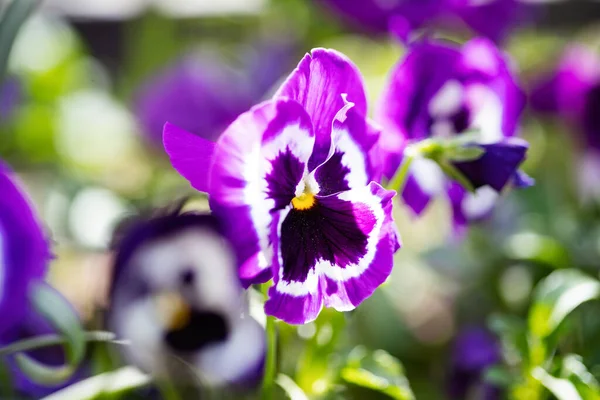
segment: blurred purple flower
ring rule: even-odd
[[[477,191],[473,194],[468,193],[458,184],[445,177],[440,167],[432,160],[418,158],[413,161],[407,182],[402,194],[405,202],[416,215],[420,215],[428,205],[433,196],[446,192],[452,202],[455,227],[460,228],[469,221],[485,217],[491,210],[500,191],[510,182],[519,187],[532,184],[531,179],[516,170],[526,155],[527,143],[514,137],[524,105],[524,94],[518,86],[505,58],[492,42],[485,39],[473,39],[460,47],[440,41],[424,41],[413,45],[404,58],[392,71],[389,82],[382,95],[378,115],[384,129],[379,143],[385,158],[384,174],[389,180],[401,164],[404,150],[409,143],[432,137],[444,138],[463,134],[468,131],[476,131],[469,145],[481,148],[484,155],[474,160],[463,162],[453,162],[453,166],[466,177]]]
[[[393,264],[393,254],[400,246],[391,211],[394,192],[383,189],[378,183],[380,172],[379,164],[371,160],[370,154],[380,134],[366,117],[367,106],[362,77],[354,64],[342,54],[334,50],[318,48],[306,55],[271,100],[263,102],[241,115],[221,136],[209,161],[204,159],[209,147],[204,141],[172,125],[166,125],[164,135],[165,147],[173,165],[196,189],[209,192],[212,212],[222,220],[236,251],[242,279],[248,284],[274,280],[264,311],[289,323],[300,324],[314,320],[324,306],[346,311],[353,309],[376,290],[390,274]]]
[[[198,57],[188,56],[149,80],[138,93],[135,105],[135,111],[141,123],[144,134],[155,144],[162,144],[162,130],[166,121],[171,121],[197,135],[213,140],[242,112],[253,102],[249,87],[242,77],[224,63],[211,57]]]
[[[56,331],[46,319],[29,306],[27,306],[21,315],[18,323],[0,335],[0,346],[4,346],[16,341],[31,338],[37,336],[56,333]],[[48,386],[39,384],[32,381],[20,370],[12,357],[8,357],[12,378],[12,382],[16,391],[20,394],[37,399],[48,395],[58,390],[70,385],[83,378],[83,369],[79,370],[69,379],[65,382],[57,385],[52,385]],[[62,346],[57,345],[41,348],[25,353],[37,361],[49,366],[63,366],[66,362],[65,354]],[[51,288],[59,295],[60,295],[55,289]],[[71,312],[75,313],[74,308]]]
[[[449,374],[449,396],[453,399],[463,400],[470,398],[481,400],[493,400],[502,398],[500,389],[484,382],[483,377],[486,369],[501,362],[501,347],[497,339],[488,330],[481,328],[468,328],[459,334],[454,343]]]
[[[227,126],[240,114],[262,99],[274,83],[291,68],[293,47],[287,43],[268,42],[259,44],[244,53],[241,69],[237,70],[216,54],[204,53],[185,57],[147,81],[137,93],[134,108],[144,134],[156,145],[162,145],[162,132],[164,124],[168,121],[206,139],[214,141]]]
[[[562,119],[574,130],[580,133],[579,139],[583,144],[585,149],[584,154],[579,160],[579,181],[581,194],[584,199],[593,197],[600,198],[600,56],[588,48],[582,45],[572,45],[567,48],[554,71],[547,75],[539,78],[532,91],[530,99],[530,103],[533,109],[543,114],[555,115]]]
[[[0,336],[10,329],[16,324],[20,322],[27,308],[27,299],[29,286],[32,281],[44,279],[50,255],[48,244],[34,211],[25,195],[16,184],[13,174],[7,166],[0,161],[0,314],[2,318],[0,325]]]
[[[330,9],[338,13],[347,21],[367,31],[378,33],[392,32],[401,38],[406,39],[410,31],[431,25],[454,26],[457,21],[461,21],[471,28],[476,34],[487,37],[496,42],[502,41],[511,29],[529,19],[530,13],[527,6],[518,0],[490,0],[484,1],[462,0],[316,0],[321,3],[325,3]]]

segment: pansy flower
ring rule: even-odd
[[[277,42],[270,40],[258,42],[255,46],[246,48],[241,57],[239,69],[227,62],[217,54],[206,51],[185,56],[163,70],[143,84],[136,94],[134,104],[134,111],[140,123],[141,131],[150,143],[162,146],[162,130],[166,120],[190,132],[210,140],[215,140],[231,122],[250,107],[265,98],[265,94],[292,66],[293,45],[288,41]]]
[[[147,218],[138,218],[122,223],[114,242],[115,257],[113,276],[111,283],[108,325],[119,337],[130,340],[132,345],[123,348],[125,359],[159,379],[177,379],[178,384],[202,384],[210,387],[253,388],[261,381],[264,366],[266,343],[264,328],[250,316],[242,287],[237,276],[236,258],[230,243],[225,239],[221,225],[214,216],[194,213],[181,213],[178,209]]]
[[[580,191],[583,199],[600,198],[600,56],[588,48],[582,45],[571,45],[564,52],[555,70],[545,76],[539,78],[532,91],[530,101],[533,109],[541,113],[558,117],[579,134],[578,139],[583,144],[584,154],[579,160],[579,181]]]
[[[417,158],[412,163],[402,195],[405,203],[417,215],[421,214],[434,196],[446,193],[452,202],[455,227],[460,228],[468,221],[486,216],[492,208],[500,191],[510,182],[520,187],[532,184],[531,179],[517,170],[525,157],[528,143],[514,137],[524,104],[524,95],[516,82],[507,60],[491,42],[485,39],[473,39],[461,47],[441,41],[425,41],[414,44],[392,72],[381,99],[378,116],[384,128],[380,142],[385,158],[384,175],[390,180],[401,164],[408,145],[430,138],[441,139],[465,138],[465,146],[477,147],[483,155],[471,160],[453,160],[450,165],[461,174],[476,191],[470,194],[457,182],[446,177],[436,162],[425,158]]]
[[[455,399],[475,398],[485,400],[494,400],[502,398],[501,389],[490,383],[485,382],[484,375],[487,369],[501,362],[501,346],[497,338],[484,328],[472,327],[461,331],[454,342],[450,365],[448,390],[450,398]]]
[[[164,135],[165,147],[175,168],[198,189],[209,192],[211,209],[222,221],[237,252],[241,278],[247,284],[274,280],[264,311],[289,323],[299,324],[314,320],[324,305],[344,312],[353,309],[382,284],[391,272],[393,254],[400,246],[392,215],[392,199],[394,192],[385,190],[375,182],[379,179],[379,167],[372,160],[372,150],[378,138],[378,131],[366,118],[366,101],[362,79],[356,67],[343,55],[333,50],[315,49],[305,56],[272,99],[256,106],[239,117],[220,137],[211,155],[208,143],[172,125],[166,125]]]
[[[510,30],[531,18],[529,7],[518,0],[493,0],[476,2],[471,0],[402,0],[390,1],[368,0],[316,0],[338,14],[347,22],[368,32],[383,33],[390,31],[400,38],[406,39],[409,33],[419,28],[434,26],[453,27],[466,25],[477,34],[488,38],[496,42],[501,42],[506,37]]]
[[[2,318],[0,325],[0,335],[10,330],[14,325],[19,323],[25,314],[28,307],[28,292],[31,282],[43,279],[50,257],[49,247],[37,217],[28,200],[17,184],[12,173],[7,166],[0,161],[0,307],[0,314]]]

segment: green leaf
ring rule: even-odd
[[[493,366],[486,369],[483,376],[484,381],[498,387],[508,387],[513,383],[514,378],[510,371],[506,367],[500,366]]]
[[[533,305],[529,314],[529,329],[532,334],[543,339],[551,334],[572,310],[584,302],[600,297],[600,282],[596,279],[589,276],[577,270],[572,269],[555,271],[539,283],[534,293],[534,298]]]
[[[471,182],[461,173],[458,169],[448,162],[444,160],[437,160],[438,164],[446,176],[451,179],[459,183],[463,188],[472,193],[474,193],[475,189]]]
[[[504,250],[507,256],[514,260],[523,261],[529,261],[555,268],[567,268],[571,263],[569,254],[566,248],[559,242],[555,238],[533,232],[520,232],[509,237],[504,246]]]
[[[287,395],[290,400],[308,400],[308,398],[302,389],[288,376],[283,374],[279,374],[275,381],[277,385],[281,387]]]
[[[74,373],[74,368],[69,365],[67,365],[56,367],[47,366],[40,362],[25,354],[15,354],[15,360],[20,370],[26,374],[32,380],[39,384],[49,386],[55,385],[65,381]]]
[[[394,399],[401,400],[413,400],[414,396],[404,373],[404,369],[399,361],[388,353],[382,350],[377,350],[370,354],[360,345],[350,353],[346,366],[341,371],[341,378],[345,381],[349,383],[383,393]]]
[[[568,379],[573,383],[583,399],[586,400],[600,400],[600,385],[592,373],[590,373],[583,362],[581,356],[570,354],[563,357],[561,376],[564,378]]]
[[[450,146],[445,149],[444,154],[445,158],[448,160],[457,162],[472,161],[480,158],[486,152],[483,148],[476,146]]]
[[[137,388],[145,387],[151,383],[150,377],[133,367],[129,366],[113,371],[97,375],[81,381],[41,399],[42,400],[90,400],[95,399],[104,394],[119,394]]]
[[[536,379],[559,400],[584,400],[578,392],[573,383],[566,379],[562,379],[554,377],[549,374],[541,367],[537,367],[532,372],[532,376]]]
[[[45,385],[57,384],[65,381],[71,376],[85,355],[86,341],[86,335],[82,328],[78,317],[68,302],[56,290],[44,283],[37,283],[32,286],[30,293],[30,300],[34,308],[55,327],[58,332],[63,335],[67,365],[61,366],[48,366],[41,363],[23,353],[16,354],[15,359],[20,369],[34,382]]]
[[[46,284],[36,284],[32,289],[31,296],[31,300],[35,309],[48,320],[57,331],[65,336],[66,340],[67,360],[72,365],[78,364],[83,358],[85,354],[86,344],[86,335],[82,328],[79,318],[75,313],[72,307],[65,298],[60,295],[55,289]]]
[[[38,4],[40,0],[13,0],[7,7],[0,22],[0,82],[3,82],[5,76],[9,57],[14,41],[20,28]]]

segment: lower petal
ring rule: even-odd
[[[273,263],[274,285],[270,291],[270,298],[265,306],[266,312],[290,323],[305,323],[314,319],[323,305],[343,311],[353,309],[372,293],[389,275],[393,264],[392,255],[400,246],[399,237],[392,219],[392,199],[395,193],[384,189],[375,182],[365,187],[329,196],[317,196],[316,206],[308,210],[290,210],[280,221],[274,244],[276,252]]]

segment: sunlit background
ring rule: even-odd
[[[21,177],[52,237],[55,255],[49,280],[73,303],[88,326],[96,327],[106,302],[111,256],[106,250],[115,224],[130,213],[168,204],[190,194],[196,208],[207,208],[206,200],[172,169],[161,145],[162,124],[168,120],[204,137],[216,138],[237,115],[269,96],[305,53],[315,47],[332,47],[351,57],[364,75],[372,113],[389,71],[405,51],[400,41],[339,15],[322,0],[45,0],[40,10],[22,27],[9,60],[9,79],[0,91],[0,157],[8,162]],[[490,219],[471,226],[464,239],[452,235],[449,203],[439,199],[418,221],[397,203],[395,211],[404,246],[397,254],[394,271],[388,282],[354,312],[344,342],[388,351],[402,362],[417,399],[446,399],[454,339],[467,328],[525,323],[536,283],[556,269],[577,268],[597,277],[600,266],[600,196],[583,196],[578,171],[583,145],[575,130],[562,122],[526,110],[520,132],[531,144],[524,170],[537,180],[534,188],[506,193]],[[529,1],[531,15],[511,31],[502,47],[512,56],[526,91],[546,71],[552,70],[568,42],[583,43],[600,52],[600,2],[572,1]],[[311,397],[326,391],[330,346],[339,315],[328,311],[316,322],[299,328],[280,326],[286,349],[280,353],[281,368]],[[590,302],[574,311],[571,338],[561,345],[582,356],[593,374],[600,375],[600,303]],[[464,25],[438,31],[436,35],[462,42],[474,34]],[[372,398],[373,394],[357,388],[350,398]]]

